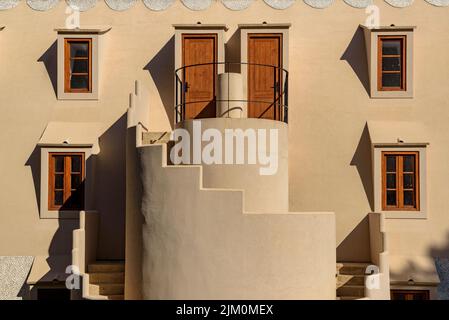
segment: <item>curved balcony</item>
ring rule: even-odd
[[[276,120],[288,123],[288,71],[280,67],[271,65],[241,62],[213,62],[185,66],[175,70],[175,115],[176,123],[190,119],[213,118],[256,118]]]

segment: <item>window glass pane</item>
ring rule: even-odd
[[[54,156],[55,170],[55,172],[64,172],[64,157],[62,156]]]
[[[64,187],[64,175],[62,174],[56,174],[55,177],[55,189],[63,189]]]
[[[71,188],[73,189],[77,189],[81,183],[81,175],[77,174],[72,174],[71,177]]]
[[[71,172],[81,172],[81,156],[72,156],[71,159]]]
[[[383,74],[382,75],[382,86],[385,87],[401,87],[401,74],[399,73],[385,73]]]
[[[392,206],[396,206],[396,191],[387,191],[387,205]]]
[[[395,189],[396,187],[396,174],[387,174],[387,188],[391,189]]]
[[[411,155],[407,155],[409,156],[404,156],[403,171],[406,172],[414,172],[414,164],[415,156]]]
[[[89,46],[88,42],[71,42],[70,45],[70,55],[72,58],[77,57],[88,57],[89,55]]]
[[[413,191],[404,191],[404,205],[407,206],[412,206],[414,205],[413,196]]]
[[[72,89],[89,89],[89,76],[87,75],[72,75],[70,81],[70,85]]]
[[[382,70],[385,71],[400,71],[401,69],[401,58],[397,57],[386,57],[382,58]]]
[[[57,205],[63,205],[63,191],[55,191],[54,196],[54,204]]]
[[[414,182],[414,175],[412,174],[404,174],[403,179],[403,187],[407,189],[409,189],[413,188]]]
[[[71,60],[70,65],[70,67],[71,73],[88,73],[89,71],[89,60]]]
[[[396,172],[396,156],[388,156],[386,157],[387,167],[387,171],[390,172]]]
[[[397,55],[401,54],[401,40],[383,40],[382,43],[382,54],[385,55]]]

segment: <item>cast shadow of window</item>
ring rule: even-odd
[[[348,46],[340,59],[347,62],[351,67],[361,83],[365,89],[368,96],[370,95],[370,89],[368,69],[368,63],[366,53],[366,47],[364,33],[362,28],[358,27],[351,40]]]
[[[57,41],[55,41],[38,60],[38,62],[42,62],[44,65],[48,74],[51,83],[56,97],[57,95]]]
[[[175,38],[173,35],[170,39],[143,69],[149,72],[155,84],[161,99],[161,100],[170,122],[172,124],[174,120],[174,111],[175,103],[174,99],[175,87],[174,89],[175,81],[174,73],[175,71]]]

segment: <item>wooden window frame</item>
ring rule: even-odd
[[[378,35],[378,50],[377,63],[378,91],[407,91],[407,58],[407,35]],[[401,55],[383,55],[382,51],[383,47],[382,45],[384,40],[398,40],[402,41]],[[397,73],[401,74],[401,86],[397,87],[384,87],[382,84],[383,73]],[[383,57],[401,57],[401,71],[383,71]]]
[[[92,93],[92,38],[65,38],[64,41],[64,89],[65,93]],[[88,58],[75,58],[78,60],[88,60],[88,84],[89,88],[85,89],[75,89],[71,88],[70,81],[71,72],[70,67],[70,63],[72,59],[71,55],[70,44],[74,42],[87,42],[89,47],[88,52]],[[86,75],[86,73],[77,73],[73,75]]]
[[[85,205],[85,195],[83,194],[82,198],[82,202],[77,207],[64,209],[64,202],[69,198],[72,191],[71,184],[71,177],[72,173],[71,168],[71,156],[81,156],[81,185],[85,180],[85,152],[48,152],[48,163],[49,167],[48,172],[49,172],[48,179],[48,210],[59,210],[63,208],[63,211],[78,210],[83,210]],[[55,184],[54,186],[55,176],[55,167],[53,163],[54,156],[63,156],[64,158],[64,185],[62,190],[63,192],[63,205],[55,205],[54,202]],[[67,158],[70,161],[66,161]]]
[[[420,211],[420,174],[419,165],[420,167],[419,151],[382,151],[382,156],[382,210],[387,211]],[[387,205],[387,173],[394,173],[392,172],[387,172],[387,167],[386,160],[387,156],[397,156],[396,163],[396,171],[394,172],[396,175],[396,188],[390,190],[396,190],[396,206]],[[412,172],[403,172],[403,161],[398,161],[398,157],[408,156],[406,155],[411,155],[415,156],[414,171],[414,188],[404,190],[403,185],[403,175]],[[414,191],[414,206],[404,206],[403,201],[403,195],[404,191]]]
[[[424,299],[422,300],[430,300],[430,291],[428,290],[415,290],[397,289],[391,289],[391,293],[392,301],[395,294],[412,295],[417,295],[415,294],[423,295]],[[410,299],[413,300],[417,300],[415,299]]]

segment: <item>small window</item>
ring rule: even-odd
[[[48,194],[49,202],[49,210],[84,210],[84,185],[85,169],[84,160],[85,156],[84,153],[49,153],[49,190]]]
[[[430,297],[429,290],[398,290],[394,289],[396,290],[391,290],[391,300],[430,300]]]
[[[75,93],[79,92],[84,93],[88,93],[92,92],[92,39],[77,39],[65,39],[65,45],[64,66],[65,70],[64,75],[64,87],[66,93]]]
[[[406,36],[379,36],[378,47],[378,91],[406,91]]]
[[[389,210],[404,211],[408,210],[415,211],[419,211],[419,152],[382,152],[382,200],[383,210]]]

